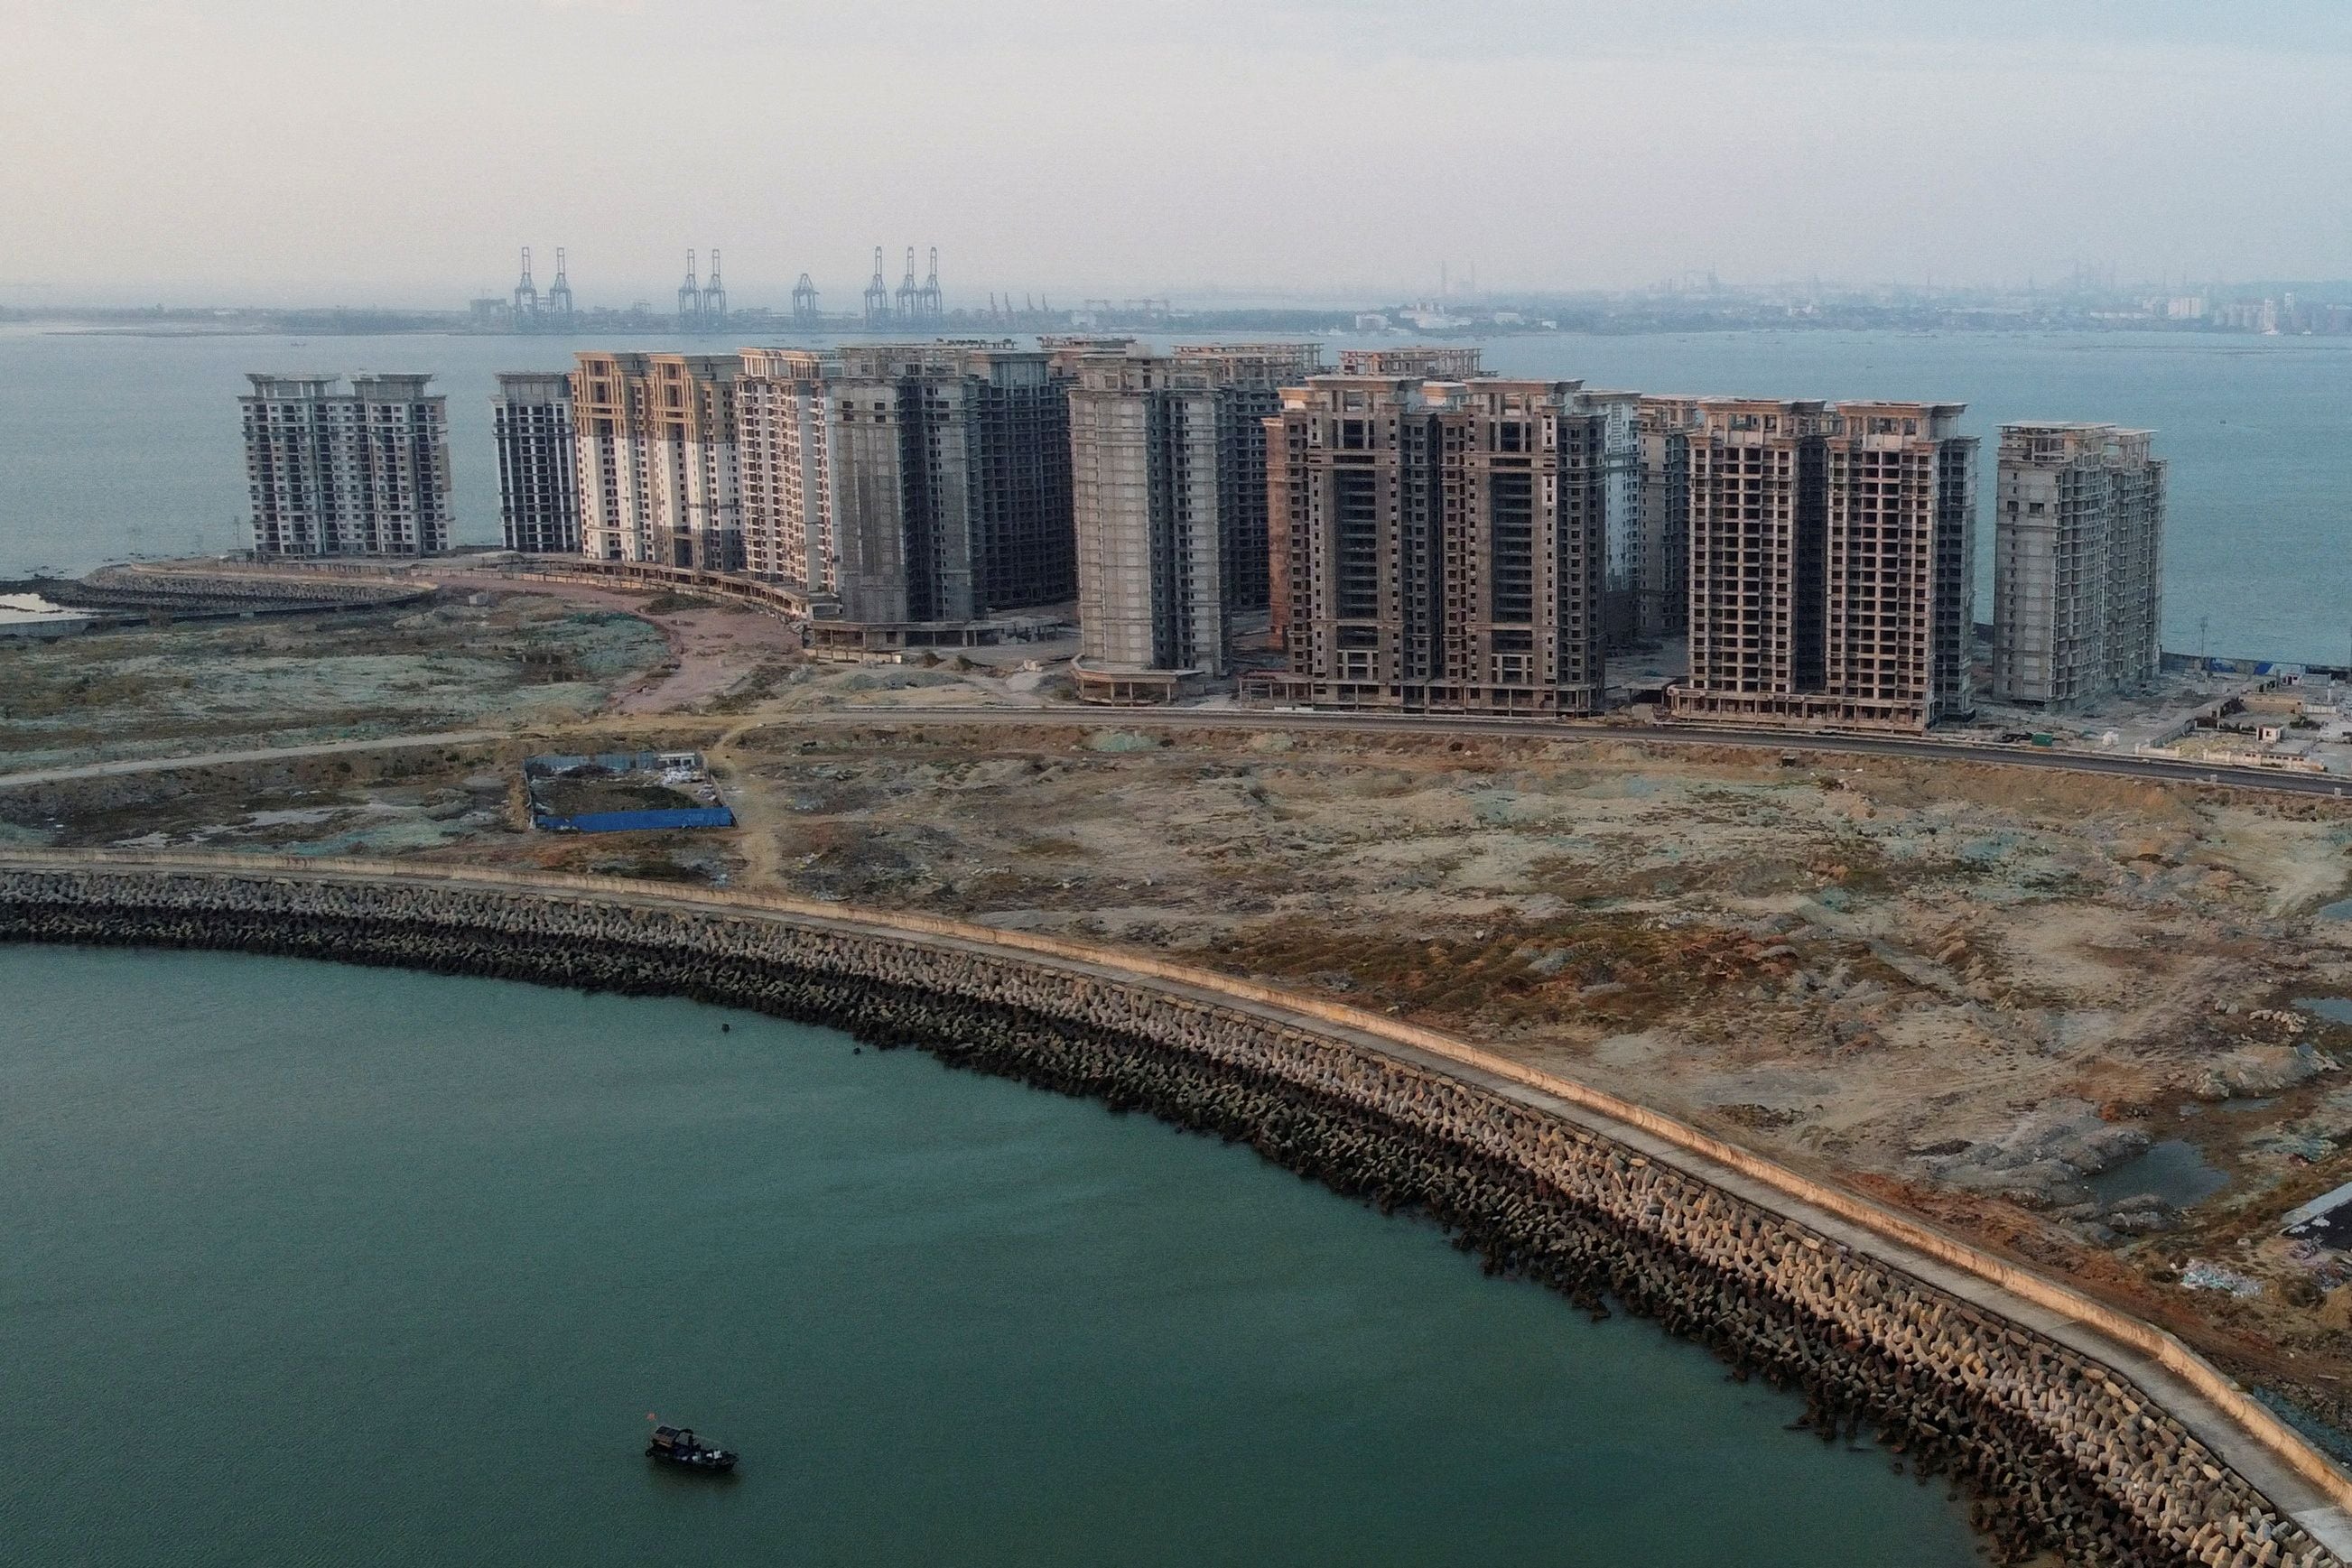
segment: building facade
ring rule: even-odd
[[[1601,421],[1603,509],[1601,530],[1602,550],[1601,626],[1605,646],[1613,649],[1627,648],[1656,632],[1645,632],[1643,602],[1649,587],[1644,575],[1642,522],[1643,470],[1641,413],[1645,400],[1637,392],[1587,390],[1577,392],[1573,405],[1578,413],[1593,415]]]
[[[494,443],[498,457],[503,536],[506,549],[533,553],[578,554],[581,549],[577,447],[572,411],[571,377],[559,372],[499,372],[492,404]]]
[[[1698,424],[1698,398],[1644,394],[1637,406],[1637,497],[1630,548],[1636,637],[1645,641],[1684,636],[1689,632],[1690,491],[1689,433]]]
[[[1515,714],[1591,714],[1602,707],[1605,676],[1601,621],[1607,498],[1606,416],[1578,407],[1579,382],[1506,380],[1480,373],[1475,349],[1349,352],[1339,371],[1284,391],[1281,413],[1269,420],[1269,501],[1281,530],[1273,553],[1276,626],[1289,654],[1290,673],[1264,682],[1265,695],[1334,706]]]
[[[1269,581],[1265,420],[1279,409],[1281,386],[1309,377],[1319,367],[1320,347],[1311,344],[1192,346],[1163,355],[1129,345],[1071,353],[1056,359],[1068,384],[1082,696],[1109,693],[1115,701],[1175,695],[1180,677],[1218,678],[1226,674],[1233,616],[1265,610]]]
[[[834,596],[843,621],[873,624],[961,622],[1071,599],[1075,584],[1066,386],[1044,351],[1016,350],[1008,342],[854,345],[825,350],[748,350],[744,366],[761,385],[746,417],[758,496],[750,524],[761,557],[778,574]]]
[[[1687,487],[1689,676],[1668,690],[1669,711],[1684,718],[1916,731],[1970,709],[1974,439],[1957,434],[1962,404],[1708,399],[1692,401],[1680,465]]]
[[[2059,708],[2146,686],[2158,677],[2166,464],[2152,455],[2152,433],[2097,423],[2011,423],[2000,433],[1995,505],[1994,634],[1991,692],[1996,700]]]
[[[745,563],[736,451],[736,382],[741,367],[735,355],[583,352],[571,375],[583,552],[599,559],[726,571],[741,570]]]
[[[259,556],[415,555],[438,552],[450,547],[450,482],[446,397],[425,392],[430,374],[359,375],[345,392],[339,377],[248,375],[253,392],[240,397],[255,552]]]
[[[830,486],[829,384],[839,361],[827,351],[790,349],[743,350],[737,398],[737,444],[747,570],[756,577],[798,588],[813,597],[831,596],[838,591]]]

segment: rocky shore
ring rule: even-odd
[[[753,913],[523,889],[317,881],[256,872],[124,869],[0,869],[0,940],[197,947],[310,956],[623,992],[685,996],[835,1028],[880,1046],[919,1046],[944,1060],[1248,1144],[1271,1161],[1389,1210],[1421,1209],[1495,1270],[1536,1279],[1595,1313],[1627,1308],[1712,1347],[1732,1372],[1803,1391],[1802,1427],[1825,1443],[1875,1437],[1897,1466],[1969,1491],[1972,1515],[2005,1562],[2052,1550],[2082,1563],[2340,1568],[2340,1562],[2134,1386],[2084,1356],[1616,1142],[1478,1087],[1305,1029],[1132,982],[953,943]]]

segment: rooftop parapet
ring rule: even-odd
[[[1343,350],[1340,354],[1339,374],[1351,376],[1414,377],[1443,381],[1461,381],[1486,375],[1481,363],[1482,350],[1473,348],[1416,347]]]

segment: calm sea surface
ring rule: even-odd
[[[1654,392],[1961,400],[1987,449],[1979,495],[1989,507],[1990,449],[1998,424],[2014,419],[2096,419],[2153,428],[2172,467],[2164,636],[2168,649],[2197,652],[2201,621],[2208,652],[2338,662],[2352,658],[2352,341],[2124,334],[2045,335],[1751,332],[1629,337],[1521,336],[1486,344],[1493,368]],[[17,325],[0,329],[0,576],[84,569],[114,559],[238,547],[248,536],[236,403],[247,371],[431,371],[450,400],[458,539],[495,543],[499,531],[488,402],[497,370],[564,368],[579,348],[732,350],[736,339],[432,337],[284,339],[68,336]],[[1989,510],[1979,554],[1989,574]],[[1979,613],[1990,617],[1989,578]]]
[[[50,1564],[1559,1564],[1955,1568],[1973,1559],[1958,1506],[1864,1456],[1782,1431],[1795,1400],[1727,1380],[1706,1354],[1624,1318],[1598,1325],[1537,1288],[1489,1280],[1425,1224],[1383,1218],[1217,1143],[824,1033],[693,1005],[230,956],[0,947],[0,1561]],[[690,1422],[748,1456],[731,1483],[653,1471],[640,1454],[647,1412]]]

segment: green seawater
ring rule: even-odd
[[[1759,331],[1620,335],[1525,334],[1481,341],[1488,366],[1499,371],[1658,392],[1965,402],[1963,429],[1984,442],[1979,474],[1979,619],[1991,619],[1992,449],[2003,421],[2095,419],[2155,429],[2158,451],[2170,460],[2162,634],[2167,650],[2343,664],[2352,652],[2352,338],[2264,338],[2215,333]],[[23,322],[0,327],[0,580],[43,569],[73,572],[133,555],[180,555],[249,545],[249,515],[236,402],[247,371],[432,371],[449,402],[456,539],[493,544],[500,534],[489,403],[498,370],[566,369],[581,348],[733,352],[739,337],[604,336],[188,337],[72,334]],[[1360,340],[1328,339],[1326,358]]]
[[[1959,1506],[1865,1455],[1784,1431],[1797,1400],[1727,1379],[1706,1354],[1622,1316],[1600,1325],[1538,1288],[1488,1279],[1426,1222],[1383,1217],[1220,1143],[827,1033],[698,1005],[239,956],[0,946],[0,1563],[33,1564],[1590,1564],[1937,1568],[1975,1559]],[[731,1481],[656,1471],[641,1455],[648,1412],[692,1424],[747,1456]]]

